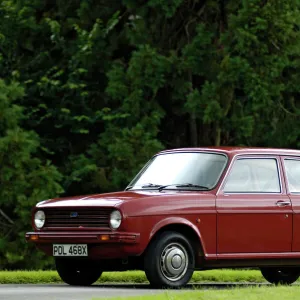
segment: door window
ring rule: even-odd
[[[224,188],[224,192],[231,193],[281,193],[279,175],[277,161],[276,159],[260,158],[243,158],[235,161],[230,173],[228,177]]]
[[[284,163],[287,176],[289,191],[292,193],[300,193],[300,160],[286,159],[285,158]]]

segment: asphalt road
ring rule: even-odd
[[[16,284],[2,285],[0,283],[0,300],[92,300],[100,298],[107,298],[120,296],[124,297],[129,296],[138,296],[161,293],[165,291],[161,290],[157,290],[151,289],[149,285],[142,284],[138,285],[94,285],[90,287],[74,287],[63,284],[56,284],[46,285],[40,284],[36,285],[30,284],[14,285]],[[195,288],[204,289],[210,288],[227,289],[239,286],[240,287],[247,287],[253,284],[238,284],[240,283],[225,284],[219,283],[221,284],[202,284],[190,285],[183,290],[194,290]],[[180,292],[182,291],[175,291]]]

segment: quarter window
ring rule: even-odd
[[[278,168],[277,161],[276,159],[254,158],[245,158],[243,159],[239,159],[235,161],[227,180],[224,188],[224,192],[241,193],[280,193],[280,184]]]
[[[289,191],[292,193],[300,193],[300,160],[284,159],[285,168],[287,176]]]

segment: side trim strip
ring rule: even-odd
[[[295,258],[300,258],[300,252],[283,252],[281,253],[237,253],[223,254],[219,254],[217,255],[217,259],[242,259],[240,260],[247,259],[265,259],[280,258],[284,259]],[[205,258],[209,259],[213,259],[208,256]]]

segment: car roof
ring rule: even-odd
[[[178,152],[206,152],[204,151],[213,152],[218,152],[231,155],[244,154],[260,154],[283,155],[291,155],[300,156],[300,150],[294,149],[277,148],[257,147],[236,147],[226,146],[223,146],[219,147],[200,147],[182,148],[170,149],[159,152],[159,154],[162,154]]]

